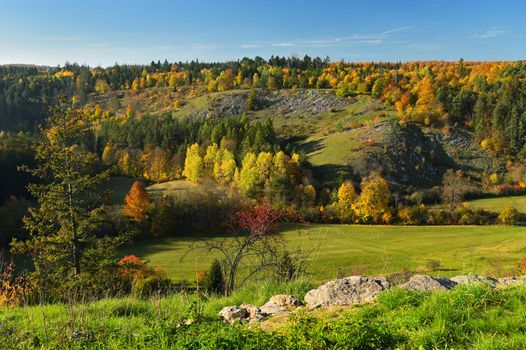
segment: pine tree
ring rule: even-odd
[[[221,263],[216,258],[213,262],[203,281],[203,289],[207,292],[213,294],[220,295],[224,293],[225,285]]]
[[[90,131],[83,112],[68,107],[63,100],[48,120],[48,129],[42,129],[43,139],[36,149],[37,166],[31,169],[23,168],[41,181],[28,185],[29,192],[37,199],[38,206],[30,209],[24,220],[25,228],[30,234],[29,239],[23,242],[17,242],[13,244],[14,251],[29,255],[34,265],[34,285],[42,291],[47,290],[52,291],[63,290],[75,282],[81,281],[80,276],[92,277],[98,275],[97,279],[92,279],[89,285],[94,286],[101,278],[100,271],[106,271],[107,257],[111,257],[120,240],[100,235],[98,231],[104,217],[103,200],[99,186],[109,177],[107,172],[97,172],[98,157],[82,147],[80,141],[85,133]]]
[[[246,110],[253,111],[259,110],[260,106],[259,101],[258,94],[257,90],[255,88],[251,88],[249,92],[246,99],[245,106]]]

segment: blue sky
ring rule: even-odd
[[[213,1],[181,0],[138,1],[130,0],[0,0],[0,64],[13,63],[27,63],[53,65],[63,64],[67,61],[83,64],[108,66],[114,63],[148,63],[152,60],[184,61],[197,58],[202,61],[237,59],[247,56],[293,55],[330,56],[333,60],[362,61],[399,61],[432,59],[449,60],[509,60],[526,59],[526,26],[524,20],[526,1],[488,0],[364,0],[360,1],[302,0],[217,0]]]

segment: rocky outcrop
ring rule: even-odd
[[[374,300],[378,293],[389,288],[389,284],[384,277],[351,276],[349,277],[329,282],[316,289],[309,291],[305,296],[305,302],[309,308],[324,306],[329,306],[355,304],[359,303],[370,302]]]
[[[487,276],[475,274],[468,274],[466,275],[462,275],[456,276],[451,278],[451,281],[458,283],[456,284],[465,285],[478,284],[492,286],[490,287],[495,287],[497,283],[497,280],[493,278]]]
[[[351,276],[329,282],[316,289],[311,290],[306,294],[304,299],[307,307],[311,308],[333,306],[341,306],[373,302],[378,294],[393,287],[384,277]],[[456,276],[450,279],[419,274],[414,274],[407,282],[396,287],[408,290],[433,292],[434,291],[448,291],[459,285],[486,285],[491,287],[502,288],[517,286],[526,286],[526,275],[517,277],[505,277],[497,279],[483,275],[469,274]],[[227,323],[242,322],[256,322],[277,314],[289,312],[302,305],[301,301],[292,295],[282,294],[272,296],[269,301],[260,307],[249,304],[243,304],[239,307],[235,306],[229,306],[222,309],[218,314]]]
[[[451,280],[446,278],[440,277],[435,277],[427,275],[413,275],[407,283],[400,285],[400,288],[409,290],[426,291],[444,291],[449,290],[456,286],[457,282]]]

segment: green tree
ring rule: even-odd
[[[106,257],[110,257],[115,253],[115,249],[120,240],[106,236],[100,236],[99,231],[104,216],[103,197],[100,193],[100,186],[108,177],[108,172],[97,172],[97,156],[81,146],[82,135],[90,131],[83,112],[67,107],[63,102],[48,120],[49,127],[42,130],[43,135],[41,143],[37,147],[35,156],[38,164],[34,169],[24,168],[41,181],[28,186],[29,191],[37,200],[39,206],[31,208],[24,219],[25,227],[31,236],[25,242],[14,242],[14,251],[29,254],[34,265],[33,277],[37,287],[42,292],[68,288],[77,282],[82,281],[82,277],[91,278],[91,286],[98,281],[102,283],[102,277],[107,273],[108,261]]]
[[[375,98],[381,98],[387,86],[387,83],[385,79],[383,78],[378,78],[372,88],[372,96]]]
[[[256,111],[256,110],[260,109],[260,103],[259,99],[258,92],[255,88],[251,88],[249,92],[245,103],[245,108],[250,111]]]
[[[222,266],[220,262],[216,258],[213,262],[203,281],[203,289],[207,292],[213,294],[220,295],[224,293],[225,289],[225,285]]]

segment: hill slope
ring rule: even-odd
[[[402,188],[412,187],[425,188],[440,184],[443,173],[449,168],[461,169],[475,181],[480,180],[482,172],[491,173],[504,169],[504,162],[492,153],[482,150],[470,131],[450,126],[444,128],[420,126],[416,124],[399,125],[394,109],[367,95],[344,98],[336,97],[333,90],[295,90],[259,91],[257,96],[259,108],[255,111],[246,109],[246,102],[249,91],[241,90],[213,93],[199,92],[198,96],[182,98],[185,94],[165,88],[150,88],[135,96],[127,92],[114,92],[104,97],[91,96],[92,104],[102,103],[103,108],[112,110],[117,113],[124,113],[127,105],[133,105],[136,113],[162,114],[170,113],[175,117],[225,118],[246,113],[251,119],[258,120],[271,118],[282,145],[289,144],[304,152],[313,166],[314,173],[320,183],[330,183],[344,176],[363,177],[376,170],[380,171],[394,184]],[[174,102],[183,99],[178,108],[174,107]]]

